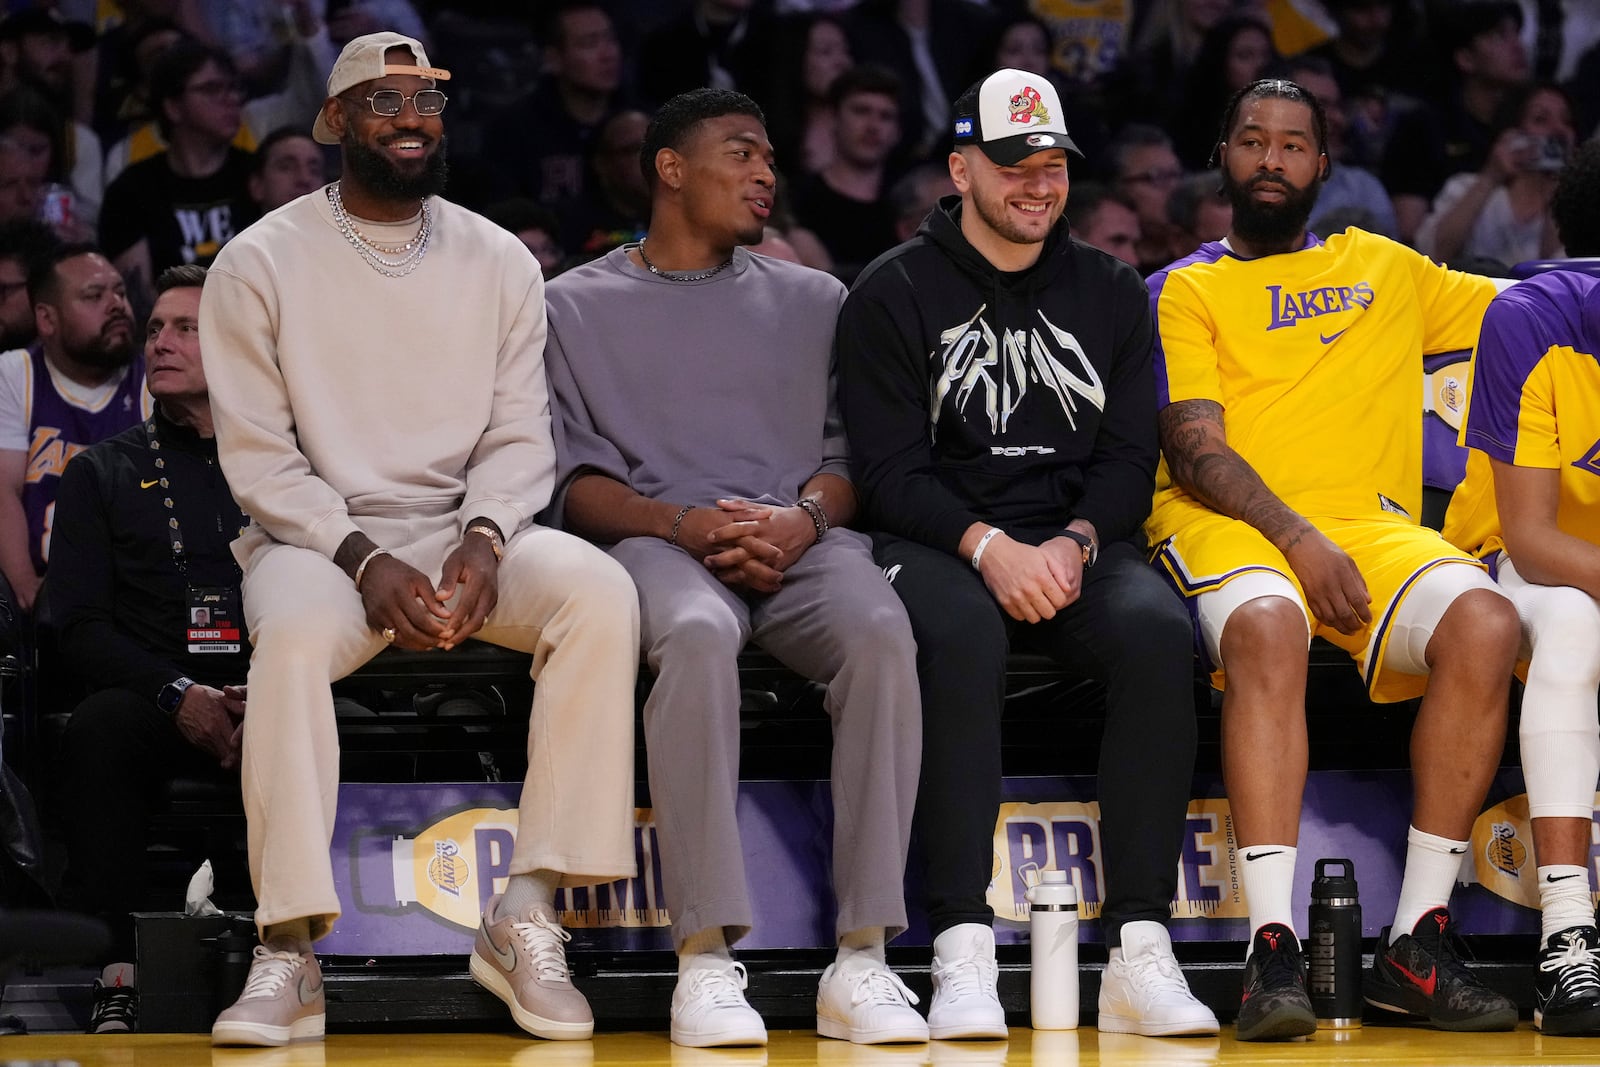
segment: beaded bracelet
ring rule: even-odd
[[[808,514],[814,525],[816,531],[817,541],[821,540],[831,527],[830,523],[825,512],[817,500],[806,496],[798,501],[798,506]]]
[[[693,505],[684,505],[678,512],[673,521],[668,541],[671,545],[676,546],[678,542],[678,537],[681,524],[689,512],[693,510]]]

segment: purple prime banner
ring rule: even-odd
[[[332,845],[334,871],[343,913],[319,951],[343,955],[467,954],[484,901],[505,884],[515,836],[518,784],[490,784],[342,785]],[[826,781],[742,783],[737,812],[755,923],[742,948],[832,947],[834,940],[830,875],[831,809]],[[1104,883],[1093,777],[1007,779],[994,838],[994,876],[988,894],[1000,943],[1026,941],[1028,912],[1023,894],[1042,869],[1065,869],[1079,891],[1085,940],[1097,940]],[[1374,936],[1389,922],[1398,891],[1411,798],[1410,776],[1405,771],[1312,772],[1304,800],[1295,893],[1302,930],[1315,859],[1333,857],[1352,859],[1362,894],[1364,934]],[[1465,931],[1473,933],[1530,933],[1537,930],[1537,896],[1526,802],[1519,773],[1507,769],[1494,781],[1486,809],[1478,818],[1452,906]],[[1190,805],[1172,925],[1175,940],[1244,940],[1248,935],[1230,811],[1218,782],[1201,782]],[[608,950],[672,948],[651,811],[639,808],[635,819],[636,878],[560,893],[556,902],[576,947]],[[907,883],[912,927],[896,944],[927,944],[913,861]]]

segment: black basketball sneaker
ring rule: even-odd
[[[1590,925],[1569,928],[1552,935],[1539,956],[1535,978],[1536,988],[1535,1026],[1544,1034],[1566,1036],[1600,1034],[1600,930]]]
[[[1316,1018],[1306,990],[1306,967],[1297,937],[1289,927],[1279,923],[1267,923],[1255,932],[1246,966],[1240,1010],[1237,1021],[1237,1039],[1243,1041],[1285,1040],[1310,1035],[1316,1030]]]
[[[1368,1004],[1424,1021],[1438,1029],[1457,1031],[1501,1031],[1514,1029],[1519,1015],[1513,1001],[1488,989],[1468,968],[1463,959],[1464,948],[1445,907],[1428,910],[1418,921],[1412,931],[1389,945],[1389,928],[1382,930],[1372,970],[1364,983],[1364,998]]]

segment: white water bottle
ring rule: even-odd
[[[1030,904],[1030,937],[1031,959],[1030,1001],[1032,1027],[1042,1030],[1070,1030],[1077,1029],[1079,1018],[1078,930],[1077,893],[1064,871],[1051,869],[1041,872],[1041,881],[1027,890],[1025,895]]]

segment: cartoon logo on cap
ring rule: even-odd
[[[1011,123],[1027,125],[1035,122],[1045,124],[1051,121],[1050,113],[1037,90],[1029,86],[1012,96],[1009,102],[1009,119]]]

